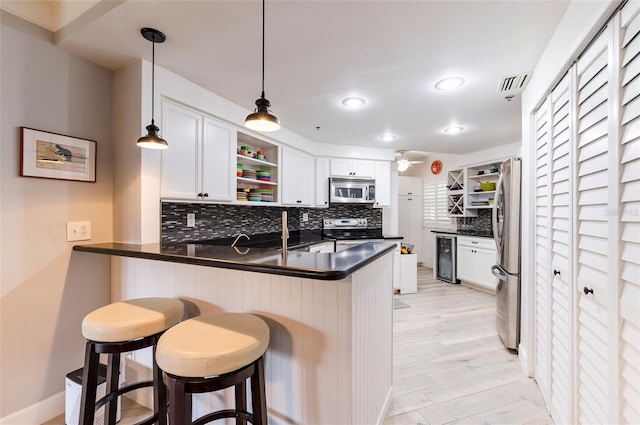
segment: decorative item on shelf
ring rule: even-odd
[[[245,127],[258,131],[275,131],[280,129],[280,124],[278,118],[274,115],[270,113],[269,109],[271,105],[270,101],[265,98],[264,84],[265,42],[265,0],[263,0],[262,3],[262,86],[261,97],[255,101],[256,107],[253,113],[247,116],[245,123]]]
[[[258,150],[256,153],[256,159],[261,160],[266,160],[265,152],[261,150]]]
[[[483,170],[479,170],[481,171],[478,171],[477,175],[484,175],[485,173],[485,171]]]
[[[252,169],[244,168],[242,173],[242,177],[244,178],[251,179],[256,179],[256,171]]]
[[[492,191],[496,189],[496,183],[494,182],[480,182],[480,186],[483,191]]]
[[[147,135],[138,139],[137,146],[144,148],[159,149],[164,149],[168,148],[168,143],[158,135],[159,129],[154,122],[154,97],[155,75],[155,43],[162,43],[166,40],[166,36],[161,32],[152,28],[142,28],[141,33],[144,38],[152,42],[152,88],[151,92],[152,108],[151,124],[146,127]]]
[[[271,172],[266,170],[260,170],[256,171],[256,176],[257,180],[266,181],[271,181]]]
[[[495,204],[494,203],[494,199],[493,198],[489,198],[488,200],[488,204],[491,205]]]
[[[237,201],[248,201],[248,190],[250,189],[238,188],[237,193]]]
[[[489,170],[491,174],[492,173],[497,173],[499,171],[498,167],[494,167]]]
[[[248,200],[254,202],[260,202],[262,199],[262,194],[260,190],[261,189],[250,189],[249,193],[248,194]]]
[[[237,177],[242,177],[243,173],[243,164],[239,163],[237,163]]]
[[[259,189],[259,190],[261,197],[261,202],[273,202],[273,190],[269,189]]]

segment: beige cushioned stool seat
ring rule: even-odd
[[[185,321],[173,327],[162,335],[157,345],[156,359],[159,366],[163,371],[173,375],[184,377],[209,377],[221,375],[239,369],[252,363],[262,356],[266,350],[269,343],[269,328],[263,320],[252,314],[236,313],[218,313],[193,318]]]
[[[85,316],[82,323],[82,334],[88,340],[104,342],[118,342],[129,341],[159,333],[174,325],[180,321],[184,313],[184,306],[181,300],[168,298],[142,298],[116,302],[97,309]]]

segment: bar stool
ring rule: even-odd
[[[153,386],[154,415],[141,424],[159,423],[163,425],[167,424],[167,404],[166,387],[163,383],[161,373],[155,361],[156,346],[161,334],[167,329],[180,321],[184,313],[184,305],[180,300],[167,298],[140,298],[113,303],[95,310],[87,315],[82,321],[82,333],[87,340],[86,347],[79,423],[83,425],[94,425],[95,410],[105,405],[105,425],[115,424],[116,418],[118,397],[125,393],[145,387]],[[153,347],[153,379],[135,383],[119,388],[119,378],[121,353],[138,350],[147,347]],[[107,354],[107,368],[106,395],[96,402],[96,396],[100,354]]]
[[[267,425],[267,419],[264,374],[264,354],[269,343],[269,328],[263,320],[252,314],[234,313],[219,313],[191,318],[171,328],[161,336],[157,346],[156,359],[168,388],[169,400],[169,423],[173,425],[202,424],[224,418],[236,418],[236,423],[240,425],[249,422],[255,425]],[[222,410],[204,415],[192,422],[192,394],[222,390],[231,386],[235,386],[235,409]],[[246,391],[246,381],[251,378],[252,413],[247,412]]]

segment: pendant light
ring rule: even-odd
[[[265,39],[265,0],[263,0],[262,3],[262,88],[261,97],[255,101],[256,108],[252,114],[248,115],[245,121],[245,126],[250,129],[264,132],[280,130],[280,124],[277,117],[270,113],[269,109],[271,105],[270,101],[265,98],[264,85]]]
[[[142,28],[141,31],[142,36],[147,40],[152,42],[152,94],[151,98],[152,102],[152,111],[151,124],[146,127],[147,135],[138,139],[137,143],[138,147],[154,149],[164,149],[168,148],[168,143],[158,135],[159,129],[154,122],[154,97],[155,75],[155,43],[162,43],[166,40],[166,36],[161,32],[152,28]]]

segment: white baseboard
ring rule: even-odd
[[[525,345],[521,343],[518,346],[518,357],[520,365],[522,369],[526,376],[530,377],[528,378],[533,378],[533,375],[530,370],[528,362],[528,356]]]
[[[393,392],[392,390],[393,390],[392,386],[391,386],[385,398],[385,401],[382,409],[378,418],[377,424],[382,424],[384,421],[388,412],[388,410],[390,406]]]
[[[53,396],[29,406],[21,410],[0,419],[0,425],[28,425],[41,424],[64,413],[65,409],[65,391],[61,391]]]

